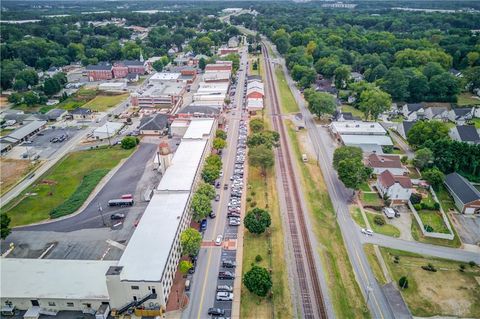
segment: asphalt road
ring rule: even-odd
[[[230,113],[227,113],[228,128],[227,137],[227,147],[223,152],[223,170],[224,174],[220,180],[221,188],[217,191],[220,195],[220,200],[214,204],[214,210],[217,218],[208,220],[208,226],[204,234],[204,241],[214,241],[218,234],[222,234],[226,237],[233,238],[235,231],[227,224],[227,207],[230,195],[230,190],[223,190],[223,184],[230,184],[230,178],[233,174],[234,165],[236,153],[236,145],[238,137],[239,122],[241,118],[241,109],[243,101],[243,87],[246,75],[246,69],[245,65],[247,60],[246,54],[243,54],[241,61],[243,64],[237,82],[236,94],[232,102],[233,108]],[[203,318],[208,318],[207,312],[209,307],[220,306],[225,309],[228,315],[230,315],[231,303],[227,303],[223,302],[219,303],[215,300],[217,283],[233,285],[233,280],[221,281],[218,280],[218,274],[221,269],[220,265],[222,256],[229,255],[235,251],[226,251],[217,246],[200,249],[195,273],[192,277],[192,284],[189,295],[190,299],[187,307],[182,314],[182,318],[186,319]]]
[[[80,213],[74,216],[60,220],[38,225],[16,228],[17,230],[28,231],[45,231],[68,232],[90,228],[95,228],[110,227],[119,221],[110,221],[110,215],[119,212],[128,214],[129,208],[108,207],[108,200],[118,198],[123,194],[134,194],[135,206],[144,206],[147,204],[143,200],[141,191],[136,193],[137,187],[144,173],[147,162],[151,161],[157,148],[157,144],[151,143],[141,143],[138,150],[123,164],[85,209]],[[99,209],[100,205],[102,208],[102,212],[105,223],[103,221]]]

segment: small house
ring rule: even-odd
[[[480,143],[480,137],[478,132],[475,126],[473,125],[459,125],[461,126],[456,126],[451,128],[449,132],[449,136],[454,140],[461,142],[464,142],[472,144],[476,144]]]
[[[369,167],[373,169],[373,173],[377,175],[382,173],[388,169],[393,175],[404,175],[408,174],[408,170],[404,167],[400,160],[400,156],[396,155],[384,155],[373,153],[367,157],[366,164]]]
[[[452,196],[454,200],[455,205],[460,212],[469,215],[476,214],[480,213],[480,191],[473,186],[470,182],[460,175],[455,172],[450,174],[446,175],[444,183],[447,189]]]
[[[396,129],[400,136],[401,136],[406,140],[408,136],[408,133],[413,126],[416,122],[414,121],[403,121],[397,125]]]
[[[378,174],[376,185],[378,190],[380,194],[383,198],[387,197],[394,203],[403,203],[408,201],[412,193],[413,184],[410,178],[406,176],[393,175],[389,170],[384,170],[379,176]]]
[[[425,109],[424,116],[426,119],[433,120],[440,120],[444,121],[448,120],[448,108],[446,107],[430,107]]]
[[[474,116],[474,110],[473,106],[472,108],[454,108],[448,112],[448,119],[453,122],[454,122],[458,125],[464,125],[467,121],[472,119]]]
[[[70,113],[69,114],[72,119],[77,120],[92,120],[94,117],[92,110],[85,108],[80,107],[70,111]]]
[[[68,111],[63,109],[52,109],[46,113],[46,115],[49,121],[60,121],[64,119],[68,113]]]
[[[168,121],[169,115],[165,114],[156,114],[151,116],[146,116],[141,119],[139,127],[140,134],[145,135],[165,135],[168,130]]]
[[[424,118],[424,114],[425,112],[424,108],[422,104],[414,103],[411,103],[403,105],[402,109],[402,113],[406,120],[411,121],[419,120]]]

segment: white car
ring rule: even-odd
[[[363,228],[361,230],[362,233],[370,236],[373,236],[373,231],[371,229],[367,229]]]
[[[217,292],[216,300],[219,301],[233,301],[233,293],[227,292]]]
[[[220,246],[222,242],[223,238],[223,237],[222,235],[218,235],[215,241],[215,245],[218,246]]]

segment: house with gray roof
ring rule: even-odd
[[[440,120],[444,121],[448,120],[448,111],[449,111],[447,107],[429,107],[425,109],[424,116],[426,119],[433,120]]]
[[[400,136],[401,135],[405,140],[407,139],[407,135],[410,130],[416,122],[414,121],[403,121],[397,125],[396,129]]]
[[[46,113],[46,117],[47,116],[49,121],[59,121],[63,119],[68,113],[68,111],[63,109],[52,109]]]
[[[140,134],[145,135],[165,135],[168,130],[168,123],[169,115],[165,114],[155,114],[151,116],[146,116],[141,119],[139,127]]]
[[[472,144],[476,144],[480,143],[480,137],[478,131],[474,125],[463,125],[459,126],[456,126],[450,129],[449,134],[449,135],[452,139],[460,142],[464,142]]]
[[[460,212],[469,215],[476,214],[480,213],[480,191],[473,186],[470,182],[460,175],[455,172],[450,174],[446,175],[444,183],[447,189],[454,199],[455,205]]]
[[[467,121],[472,119],[474,116],[474,107],[470,107],[472,108],[453,108],[453,109],[449,111],[448,116],[449,120],[457,124],[458,125],[464,125]]]
[[[406,120],[411,121],[420,120],[418,119],[423,119],[424,117],[425,110],[422,104],[416,103],[403,104],[402,111],[401,111]]]

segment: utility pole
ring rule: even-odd
[[[102,220],[103,226],[107,226],[105,221],[103,213],[103,209],[100,203],[98,203],[98,210],[101,216]]]

